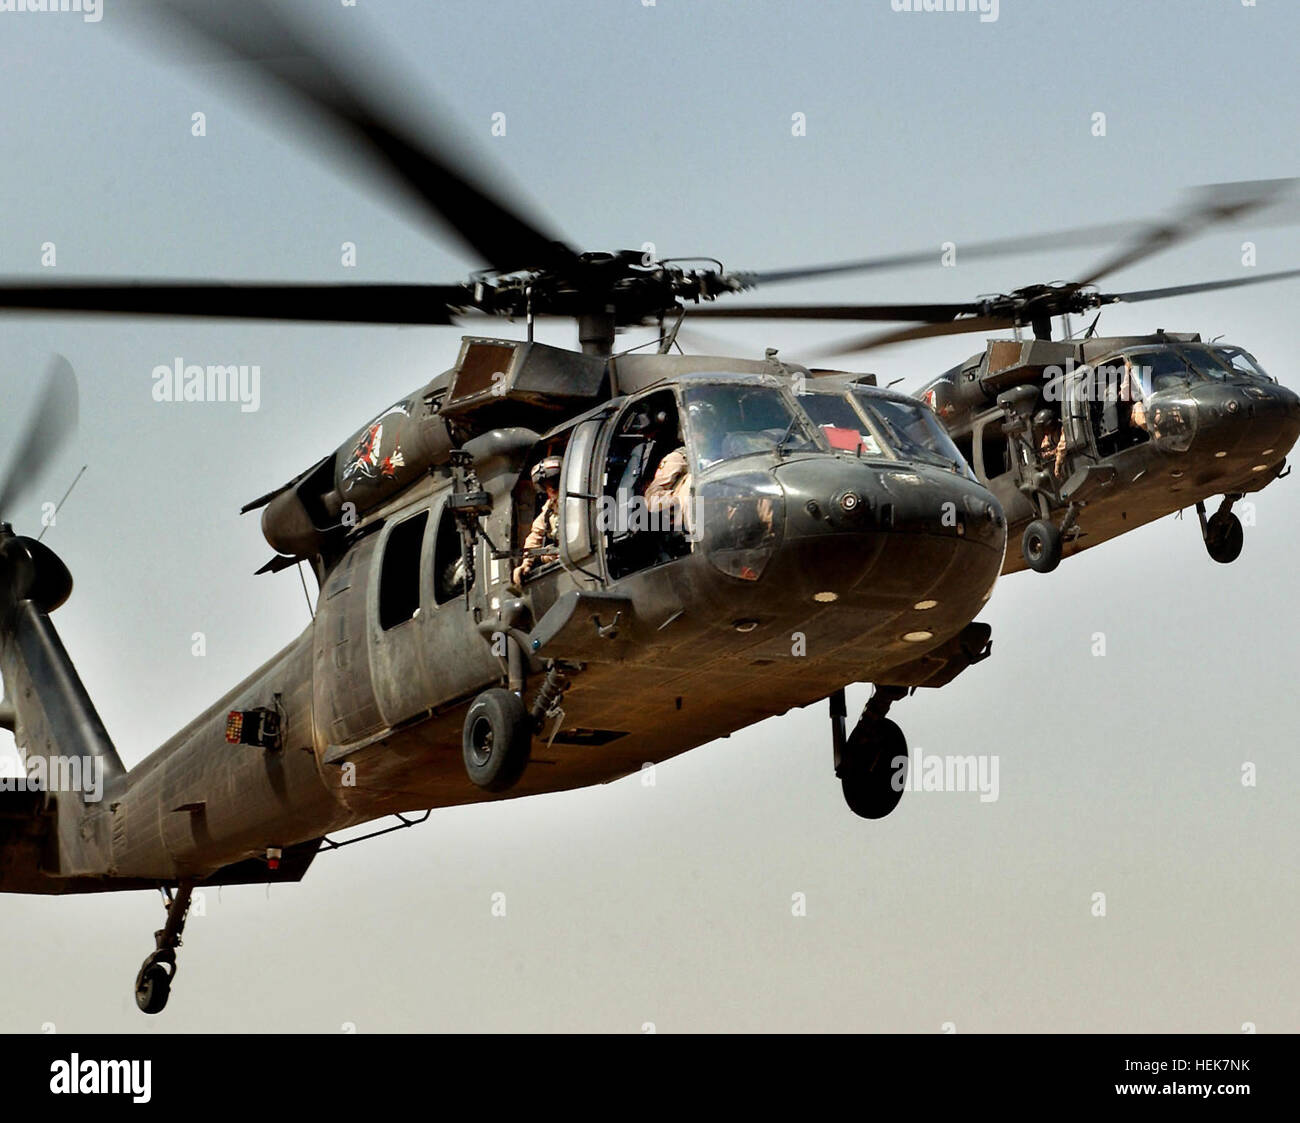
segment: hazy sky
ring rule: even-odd
[[[11,954],[0,961],[0,1030],[136,1031],[643,1030],[1005,1031],[1298,1031],[1297,924],[1295,557],[1300,556],[1300,483],[1284,479],[1256,498],[1241,560],[1225,568],[1207,559],[1191,511],[1069,561],[1051,576],[1023,573],[1000,584],[983,618],[994,626],[994,656],[939,692],[922,692],[893,711],[916,751],[998,756],[1000,798],[984,804],[975,793],[909,793],[890,819],[865,823],[845,809],[832,769],[825,705],[769,721],[663,765],[652,789],[634,779],[580,792],[436,812],[425,826],[319,858],[302,885],[211,890],[189,924],[171,1007],[153,1020],[136,1013],[130,985],[163,915],[155,894],[0,899]],[[295,3],[305,23],[396,83],[416,113],[433,94],[447,127],[575,245],[718,256],[730,267],[757,269],[935,246],[934,267],[766,292],[775,300],[953,300],[1081,274],[1104,249],[960,264],[961,241],[1158,214],[1192,184],[1296,174],[1298,6],[1280,0],[1002,1],[998,16],[893,12],[889,0],[644,0]],[[14,445],[51,351],[71,359],[83,393],[80,437],[14,521],[28,533],[84,463],[87,473],[47,539],[72,568],[78,587],[55,621],[127,764],[133,764],[307,624],[298,575],[252,576],[271,553],[241,505],[307,467],[380,409],[451,364],[461,329],[371,329],[0,314],[3,438]],[[120,27],[120,4],[105,0],[104,16],[0,12],[0,275],[450,282],[480,263],[432,236],[361,177],[337,174],[268,125],[232,68],[160,55]],[[1105,312],[1103,331],[1196,330],[1243,344],[1294,387],[1299,282]],[[1300,233],[1244,225],[1159,257],[1114,278],[1125,289],[1240,275],[1242,242],[1255,241],[1261,271],[1300,266]],[[153,402],[151,370],[176,360],[261,366],[261,408]],[[877,351],[867,368],[910,389],[981,347],[976,338]],[[837,328],[709,326],[744,356],[837,337]],[[939,242],[958,243],[958,268],[939,268]],[[340,267],[342,242],[358,245],[357,267]],[[41,269],[44,242],[56,244],[57,268]],[[192,113],[206,113],[207,136],[191,136]],[[491,916],[492,894],[506,893],[507,916]]]

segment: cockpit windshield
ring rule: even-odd
[[[971,471],[939,420],[927,406],[863,390],[853,390],[852,395],[859,409],[887,443],[902,457],[947,468],[973,479]]]
[[[1155,347],[1129,352],[1098,364],[1097,371],[1105,380],[1106,386],[1117,385],[1117,396],[1124,400],[1132,400],[1165,390],[1174,389],[1205,381],[1206,374],[1187,357],[1170,347]]]
[[[1270,383],[1274,381],[1259,365],[1253,357],[1242,348],[1233,346],[1195,345],[1184,348],[1212,379],[1245,379]]]
[[[1249,353],[1239,347],[1177,342],[1170,345],[1137,349],[1113,357],[1096,365],[1099,372],[1118,372],[1122,377],[1126,369],[1133,379],[1132,388],[1134,396],[1187,387],[1197,383],[1243,379],[1273,382]]]
[[[821,431],[833,449],[852,452],[858,455],[879,457],[885,455],[879,440],[843,393],[810,392],[799,395],[799,403]]]
[[[690,442],[699,468],[706,469],[717,463],[757,453],[817,451],[819,446],[804,417],[792,408],[783,394],[773,386],[739,383],[709,384],[688,388],[684,393]]]

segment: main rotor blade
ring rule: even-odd
[[[1111,303],[1115,302],[1132,303],[1148,301],[1205,292],[1229,289],[1300,277],[1300,268],[1232,279],[1114,294],[1104,294],[1099,298],[1102,303]]]
[[[959,316],[977,314],[982,306],[974,303],[953,304],[863,304],[841,305],[752,305],[735,308],[711,306],[692,309],[689,314],[691,319],[704,318],[868,321],[923,321],[929,323],[947,322]]]
[[[1146,227],[1132,242],[1113,253],[1077,283],[1090,285],[1119,270],[1190,239],[1214,227],[1263,210],[1289,196],[1294,196],[1300,179],[1284,178],[1280,179],[1245,181],[1204,186],[1193,192],[1191,202],[1184,212],[1171,220]],[[1283,224],[1297,221],[1298,215],[1290,214],[1276,220]]]
[[[1137,221],[1089,225],[1060,231],[966,243],[956,242],[957,260],[980,259],[1101,244],[1136,234],[1148,228],[1147,224]],[[756,285],[815,279],[844,274],[889,270],[937,263],[943,250],[937,247],[924,250],[789,269],[742,273],[747,283]]]
[[[1273,179],[1221,184],[1196,189],[1183,213],[1170,220],[1155,223],[1137,220],[1089,225],[1059,231],[965,243],[955,242],[958,260],[982,259],[1095,245],[1130,238],[1130,243],[1113,254],[1081,283],[1092,283],[1119,268],[1190,238],[1215,225],[1261,210],[1295,192],[1299,179]],[[941,250],[930,249],[789,269],[739,273],[750,286],[816,279],[839,275],[889,270],[936,263]],[[1290,224],[1300,220],[1300,214],[1289,213],[1265,224],[1270,225]]]
[[[317,322],[436,325],[454,324],[452,309],[466,306],[470,293],[463,286],[373,284],[344,284],[216,283],[181,281],[125,282],[106,280],[79,282],[31,282],[12,278],[0,280],[0,308],[49,311],[236,318],[262,320],[293,320]]]
[[[465,170],[456,170],[446,146],[419,139],[378,106],[378,98],[368,98],[360,83],[348,78],[305,43],[263,0],[250,0],[238,5],[167,0],[156,7],[176,18],[167,22],[187,30],[189,35],[223,47],[349,145],[367,150],[375,164],[419,199],[437,217],[451,226],[468,246],[498,271],[565,267],[576,260],[575,252],[529,221]]]
[[[807,352],[809,358],[828,358],[841,355],[858,353],[897,343],[935,337],[1006,330],[1015,327],[1015,320],[1009,317],[985,316],[974,316],[943,323],[920,324],[887,332],[856,337]]]
[[[75,374],[67,358],[56,355],[47,366],[44,389],[35,413],[0,485],[0,515],[7,515],[38,481],[39,476],[77,426],[79,413],[79,397]]]

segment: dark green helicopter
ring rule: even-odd
[[[1117,303],[1135,303],[1296,278],[1300,269],[1141,291],[1102,293],[1095,284],[1111,273],[1213,226],[1247,216],[1295,220],[1278,206],[1294,198],[1296,180],[1269,180],[1204,187],[1174,220],[1135,229],[1130,242],[1079,282],[1034,286],[968,303],[708,308],[691,313],[693,318],[746,316],[794,319],[916,321],[913,326],[843,342],[828,350],[840,354],[935,336],[1014,329],[1016,338],[989,340],[986,349],[924,385],[918,394],[940,418],[966,461],[1001,502],[1017,549],[1008,551],[1003,572],[1055,570],[1063,555],[1075,553],[1194,504],[1209,557],[1226,564],[1239,557],[1245,535],[1232,504],[1288,473],[1286,458],[1300,435],[1300,397],[1279,383],[1244,348],[1163,331],[1141,336],[1097,337],[1097,318],[1081,338],[1073,338],[1069,318]],[[981,244],[962,251],[968,258],[1044,248],[1051,235]],[[1117,226],[1063,232],[1056,241],[1071,245],[1124,230]],[[854,269],[865,262],[823,267],[822,275]],[[1062,318],[1065,338],[1053,340],[1052,320]],[[1218,510],[1207,518],[1205,502],[1222,495]],[[1029,326],[1034,338],[1021,340],[1020,329]]]
[[[13,732],[33,784],[0,784],[0,891],[49,894],[159,888],[168,918],[136,980],[136,1004],[150,1014],[166,1005],[190,897],[196,886],[298,880],[333,832],[393,814],[406,826],[411,811],[602,784],[787,710],[829,699],[833,763],[851,809],[870,819],[889,813],[906,783],[907,741],[885,712],[916,686],[939,687],[990,652],[990,628],[973,620],[991,594],[1006,552],[1006,518],[925,405],[846,371],[831,376],[863,439],[851,447],[806,412],[797,391],[820,372],[778,360],[670,355],[683,306],[741,291],[754,278],[642,258],[638,253],[580,254],[541,230],[380,111],[300,43],[263,7],[208,6],[194,11],[198,29],[248,60],[265,52],[279,61],[258,68],[276,87],[400,179],[491,265],[468,283],[451,285],[257,285],[4,282],[0,306],[44,311],[225,316],[339,322],[442,324],[477,313],[524,319],[527,339],[467,336],[452,367],[376,416],[293,480],[250,503],[275,554],[263,572],[309,563],[320,585],[310,627],[131,770],[124,766],[49,618],[72,591],[70,572],[49,547],[0,523],[0,726]],[[75,381],[67,364],[55,364],[33,429],[0,496],[7,514],[75,415]],[[579,324],[580,353],[533,341],[537,316],[571,317]],[[657,354],[613,353],[617,328],[658,322]],[[876,685],[862,718],[846,733],[845,685]],[[669,503],[654,483],[670,457],[686,466]]]

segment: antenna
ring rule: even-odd
[[[87,469],[87,465],[83,465],[76,475],[74,479],[56,505],[55,509],[51,514],[49,523],[44,524],[36,540],[42,540],[46,531],[50,526],[55,524],[58,513]]]
[[[302,563],[300,559],[297,565],[297,569],[311,618],[314,620],[315,616],[315,610],[312,604],[305,579],[302,569]]]

